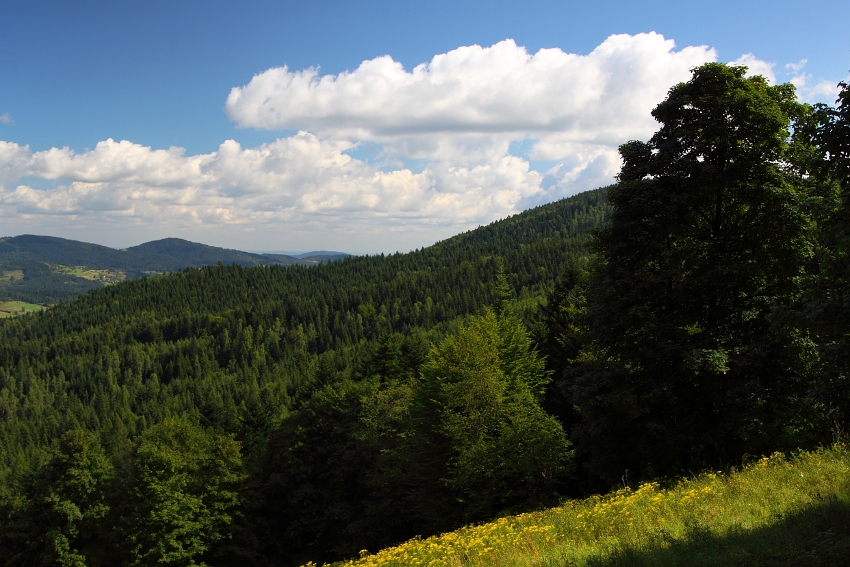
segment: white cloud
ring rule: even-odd
[[[0,142],[0,217],[6,229],[80,237],[87,230],[110,235],[108,244],[124,246],[172,235],[243,249],[335,248],[355,252],[404,250],[421,246],[534,205],[612,182],[620,163],[616,146],[631,139],[647,139],[658,127],[649,113],[675,83],[689,79],[691,68],[716,59],[714,50],[704,46],[675,49],[674,42],[656,33],[612,36],[587,55],[570,54],[557,49],[543,49],[532,55],[509,39],[490,47],[468,46],[442,54],[408,72],[388,55],[364,62],[352,72],[321,76],[317,70],[270,69],[229,93],[226,114],[241,127],[294,130],[299,133],[251,149],[230,139],[212,153],[188,156],[181,148],[153,149],[127,141],[106,140],[84,153],[56,147],[39,153],[10,142]],[[377,160],[354,159],[362,143],[377,144]],[[748,55],[741,57],[753,68],[771,66]],[[522,142],[522,155],[510,155],[514,142]]]
[[[10,114],[8,112],[1,115],[0,116],[0,123],[4,124],[8,124],[13,123],[13,120]]]
[[[796,63],[787,63],[785,66],[786,70],[797,73],[801,71],[804,68],[808,61],[807,59],[803,59]]]
[[[795,85],[799,99],[804,102],[810,103],[819,102],[825,102],[829,104],[834,104],[840,90],[836,82],[824,80],[812,82],[812,74],[801,73],[791,78],[790,82]]]
[[[770,85],[776,84],[776,77],[773,69],[776,64],[759,60],[753,53],[748,53],[729,63],[731,65],[748,66],[747,76],[752,76],[761,75],[765,77]],[[806,63],[804,61],[800,63]]]
[[[157,150],[124,141],[105,140],[92,150],[79,154],[65,148],[32,153],[28,147],[6,142],[0,143],[0,170],[6,181],[26,176],[66,182],[46,190],[23,184],[0,190],[0,215],[13,224],[15,219],[43,217],[55,226],[73,216],[73,222],[112,221],[167,231],[170,227],[183,229],[201,226],[262,229],[275,233],[289,223],[316,225],[316,233],[329,224],[348,224],[348,231],[386,229],[410,224],[455,229],[484,222],[516,212],[518,201],[540,192],[540,174],[530,170],[526,161],[507,155],[469,169],[441,163],[417,175],[406,169],[384,172],[342,153],[353,145],[349,142],[324,140],[304,131],[256,148],[243,148],[233,140],[223,142],[216,152],[186,157],[181,149]],[[361,251],[357,243],[346,240],[350,250]]]
[[[489,47],[469,46],[438,55],[408,72],[388,55],[364,62],[352,72],[321,76],[316,68],[293,72],[286,67],[270,69],[255,76],[247,85],[232,89],[226,103],[227,115],[240,126],[274,130],[303,129],[325,135],[382,142],[419,136],[469,134],[570,134],[572,139],[608,143],[651,132],[653,123],[648,111],[663,98],[670,86],[689,77],[688,69],[716,58],[714,51],[704,46],[674,50],[674,42],[656,33],[612,36],[586,56],[566,53],[559,49],[543,49],[532,55],[509,39]]]

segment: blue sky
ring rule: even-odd
[[[829,86],[847,77],[850,66],[850,3],[844,2],[439,2],[77,2],[4,2],[0,10],[0,140],[6,143],[0,165],[0,234],[50,234],[122,247],[169,235],[249,250],[332,248],[361,252],[387,252],[418,247],[519,210],[603,183],[617,169],[611,154],[622,136],[649,137],[651,122],[619,129],[547,114],[525,120],[511,103],[539,86],[553,95],[530,105],[546,107],[562,88],[564,105],[617,88],[641,92],[641,109],[652,107],[671,84],[660,85],[704,60],[735,61],[750,53],[754,68],[770,70],[778,83],[794,79],[806,101],[830,100]],[[483,76],[504,63],[528,83],[486,109],[482,97],[513,85]],[[601,72],[616,72],[618,65],[639,66],[632,79],[605,83],[590,94],[571,88],[570,76],[587,83]],[[428,91],[469,112],[430,108],[410,92],[440,82],[460,81],[459,91]],[[562,83],[551,84],[533,69],[550,64],[563,72]],[[355,104],[359,92],[375,93],[385,76],[393,86]],[[326,105],[293,102],[300,96],[324,96]],[[531,59],[542,49],[558,49],[547,62]],[[328,75],[335,82],[323,91],[311,87]],[[419,83],[412,72],[422,62],[430,65]],[[319,67],[299,88],[298,72]],[[263,100],[277,101],[276,114],[261,109]],[[436,58],[447,53],[444,73],[438,76]],[[658,85],[643,84],[640,72],[657,78]],[[595,54],[580,65],[568,57]],[[457,51],[475,45],[491,51]],[[675,48],[662,47],[662,40],[675,40]],[[238,88],[241,99],[227,99]],[[494,108],[508,108],[503,119]]]

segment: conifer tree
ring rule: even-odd
[[[514,317],[487,310],[483,315],[476,316],[434,348],[422,369],[427,390],[434,393],[439,415],[438,431],[449,442],[448,483],[463,502],[467,520],[480,519],[511,506],[543,502],[555,495],[555,484],[569,468],[571,456],[570,445],[560,424],[542,410],[540,402],[548,378],[543,361],[532,349],[528,334]]]

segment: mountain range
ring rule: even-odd
[[[100,245],[55,237],[34,235],[21,235],[13,237],[0,238],[0,300],[19,300],[40,304],[49,304],[68,300],[91,289],[135,278],[220,263],[228,265],[235,264],[245,267],[262,265],[311,266],[348,257],[347,253],[328,251],[317,251],[294,255],[253,253],[217,247],[175,238],[167,238],[149,242],[121,250]]]

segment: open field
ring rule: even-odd
[[[61,274],[70,275],[92,281],[99,281],[105,284],[114,284],[125,280],[127,276],[125,272],[119,270],[109,269],[91,269],[84,266],[67,266],[55,264],[49,266],[54,271]]]
[[[0,318],[14,317],[22,314],[44,310],[46,308],[40,305],[28,303],[20,301],[9,301],[5,302],[0,302]]]
[[[605,496],[572,501],[551,510],[502,518],[487,524],[467,527],[427,539],[416,539],[371,555],[364,550],[360,559],[334,564],[339,567],[464,566],[602,566],[675,565],[703,566],[764,565],[845,565],[850,553],[850,452],[844,444],[790,458],[777,453],[730,474],[705,473],[665,489],[653,482],[634,489],[625,488]]]
[[[22,270],[4,270],[0,272],[0,282],[6,282],[8,283],[22,280],[24,278],[24,274]]]

